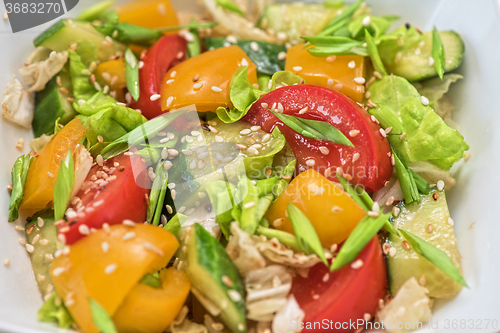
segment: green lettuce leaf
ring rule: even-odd
[[[44,322],[48,322],[55,323],[61,328],[71,328],[74,323],[74,321],[69,313],[67,309],[60,298],[55,291],[51,296],[47,299],[39,310],[37,316],[39,321]]]
[[[382,105],[396,115],[404,127],[406,135],[402,140],[399,135],[387,135],[391,145],[402,154],[406,161],[411,162],[428,160],[445,170],[450,169],[452,165],[463,157],[463,153],[468,149],[468,145],[461,134],[447,125],[434,111],[432,107],[423,105],[418,91],[405,78],[391,75],[378,80],[369,87],[372,102]]]
[[[305,84],[305,80],[300,77],[289,71],[280,71],[273,74],[271,79],[272,83],[271,91],[276,89],[277,85],[282,85],[282,82],[283,83],[289,86],[292,85],[301,84]]]
[[[232,123],[241,119],[248,111],[251,107],[260,97],[260,90],[254,87],[249,81],[247,73],[247,66],[241,66],[232,77],[230,85],[230,99],[234,107],[231,111],[229,108],[219,107],[216,112],[219,118],[226,123]]]
[[[228,238],[230,234],[230,224],[233,220],[232,211],[236,204],[234,198],[236,190],[233,184],[222,181],[212,181],[205,184],[200,188],[200,191],[205,190],[209,198],[214,211],[216,215],[216,221],[219,225],[224,235]]]
[[[30,165],[33,159],[29,154],[18,157],[12,169],[11,175],[12,179],[12,184],[13,188],[11,193],[11,197],[9,207],[9,217],[8,221],[12,222],[18,219],[18,213],[24,194],[24,189],[26,182]]]
[[[88,68],[92,62],[97,61],[97,52],[96,47],[93,41],[89,39],[82,39],[77,42],[75,52],[80,56],[80,60],[81,60],[84,66]]]
[[[73,88],[74,104],[75,109],[78,107],[80,99],[86,101],[92,97],[96,93],[96,89],[89,81],[90,76],[91,74],[87,67],[84,64],[80,55],[76,52],[72,50],[69,50],[69,56],[70,70],[71,80]]]
[[[126,134],[148,120],[138,112],[123,105],[118,105],[116,101],[108,95],[98,92],[90,98],[87,102],[76,108],[80,115],[78,117],[87,129],[86,136],[88,148],[99,143],[98,136],[102,137],[105,143],[113,142],[115,140]]]

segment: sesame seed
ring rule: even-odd
[[[19,238],[18,240],[19,244],[24,246],[24,244],[25,246],[27,242],[25,238]]]
[[[362,21],[362,23],[365,27],[366,26],[370,25],[371,21],[371,20],[370,16],[365,16]]]
[[[335,205],[334,205],[331,210],[332,213],[339,213],[343,211],[343,208],[339,206]]]
[[[122,240],[126,241],[127,240],[134,238],[136,236],[135,232],[128,232],[123,236]]]
[[[375,212],[379,213],[380,211],[380,207],[378,203],[379,202],[374,202],[372,206],[372,211]]]
[[[150,96],[150,100],[153,101],[155,101],[161,98],[161,95],[159,94],[154,94]]]
[[[328,155],[329,153],[329,149],[326,147],[323,146],[319,147],[320,152],[324,155]]]
[[[386,206],[389,206],[393,204],[395,199],[393,196],[391,196],[388,198],[387,199],[385,203]]]
[[[248,66],[249,64],[247,60],[248,59],[243,58],[241,62],[241,65],[244,66]]]
[[[176,57],[178,60],[182,59],[184,56],[184,52],[180,51],[180,53],[179,51]]]
[[[351,266],[354,269],[358,269],[362,267],[364,263],[363,260],[359,259],[358,259],[352,263]]]
[[[9,19],[9,16],[7,12],[4,12],[3,14],[3,18],[5,21]]]
[[[212,88],[211,89],[215,92],[221,92],[224,91],[220,88],[216,86],[212,86]]]
[[[102,156],[103,155],[97,155],[96,159],[96,163],[100,166],[103,166],[104,160]]]
[[[380,213],[379,212],[369,211],[367,213],[368,216],[373,217],[379,217],[380,215]]]
[[[338,91],[342,89],[343,87],[343,85],[341,84],[335,84],[333,87],[333,89],[338,90]]]
[[[25,227],[20,225],[16,225],[15,228],[15,230],[22,231],[26,230],[25,229]]]
[[[167,84],[171,84],[175,82],[175,80],[174,79],[170,79],[166,81]]]
[[[137,224],[133,221],[128,219],[126,219],[122,221],[122,224],[128,227],[135,227],[136,225]]]
[[[326,56],[326,61],[328,62],[332,62],[336,60],[336,56],[328,56],[327,58]]]
[[[38,242],[40,238],[40,234],[39,234],[35,235],[35,236],[32,241],[32,245],[34,245]]]
[[[305,107],[299,111],[299,114],[303,114],[307,113],[308,109],[308,106]]]
[[[236,148],[241,149],[239,150],[243,150],[247,149],[247,146],[243,145],[244,144],[237,143],[236,145],[235,143]]]
[[[327,84],[329,88],[332,88],[334,83],[334,80],[332,79],[328,79]]]
[[[107,266],[106,266],[105,270],[105,274],[109,274],[108,275],[113,273],[116,269],[117,268],[117,264],[111,264]]]
[[[393,154],[392,153],[390,158],[391,160],[391,165],[393,165],[394,167],[395,163],[395,158]]]
[[[282,61],[286,59],[287,55],[286,52],[280,52],[278,55],[278,60]]]
[[[429,102],[428,98],[424,97],[426,96],[421,96],[421,103],[426,106],[430,105],[429,104]]]
[[[250,128],[252,132],[256,132],[260,130],[261,128],[261,126],[253,126]]]
[[[450,226],[454,226],[454,220],[450,217],[449,216],[447,221]]]
[[[232,35],[228,35],[226,39],[229,42],[233,44],[236,44],[238,41],[236,37]]]
[[[10,259],[5,259],[3,265],[4,263],[4,266],[8,267],[9,266],[11,262]]]
[[[81,224],[78,228],[79,233],[83,235],[88,235],[90,234],[90,230],[88,226],[84,224]]]
[[[64,245],[66,244],[66,236],[63,234],[58,234],[58,238],[57,236],[59,242]]]
[[[201,81],[199,82],[198,82],[194,84],[193,83],[193,88],[194,90],[198,90],[202,88],[204,84],[204,83],[205,82]]]
[[[358,136],[357,135],[361,132],[358,130],[350,130],[349,132],[349,136],[352,137]]]
[[[393,258],[397,253],[397,249],[395,247],[391,247],[388,252],[389,256],[389,257]]]
[[[340,175],[341,177],[344,173],[342,167],[337,167],[336,169],[336,173]]]
[[[352,69],[353,68],[356,66],[355,61],[351,61],[348,63],[348,67]]]
[[[443,180],[438,180],[437,184],[436,185],[438,190],[441,191],[444,189],[445,184]]]
[[[251,42],[250,45],[250,49],[251,47],[252,51],[257,52],[259,51],[259,45],[255,42]]]
[[[434,229],[432,224],[430,223],[429,223],[426,228],[426,232],[428,233],[432,233]]]
[[[292,69],[297,72],[303,71],[301,70],[304,69],[300,66],[294,66]]]
[[[159,249],[151,243],[147,242],[146,242],[143,244],[146,249],[152,251],[156,254],[163,257],[164,253],[163,251]]]
[[[278,32],[276,36],[277,36],[278,39],[282,41],[287,39],[288,37],[286,33],[282,32]]]
[[[250,130],[252,129],[244,129],[240,131],[240,135],[243,136],[249,135],[252,131]]]
[[[404,240],[402,241],[402,245],[406,250],[410,250],[411,248],[411,247],[408,241]]]
[[[198,169],[202,169],[204,168],[206,164],[205,164],[204,160],[200,160],[198,163]]]
[[[273,226],[275,227],[279,227],[282,223],[284,220],[284,218],[277,218],[279,219],[275,219],[272,223]]]
[[[238,291],[231,289],[227,291],[229,297],[235,302],[240,302],[242,300],[242,296],[241,295]]]
[[[387,137],[387,135],[385,131],[381,128],[380,127],[379,132],[382,136],[382,137],[386,138],[384,137]]]
[[[51,178],[55,178],[55,176],[52,172],[48,171],[50,172],[47,172],[47,175]]]
[[[101,248],[104,253],[107,253],[109,249],[109,243],[105,242],[102,242],[101,244]]]
[[[384,243],[382,247],[383,252],[386,256],[388,254],[391,247],[389,243]]]
[[[231,287],[235,284],[233,282],[228,276],[224,275],[221,279],[224,284],[230,287]]]
[[[59,276],[66,270],[62,267],[58,267],[56,268],[52,271],[52,275],[57,277],[58,276]]]
[[[173,213],[173,208],[169,205],[167,203],[166,208],[168,213],[171,214]]]
[[[171,106],[174,99],[173,95],[172,97],[171,95],[169,98],[168,96],[166,103],[166,107],[169,108]]]
[[[249,209],[255,206],[257,204],[253,201],[246,203],[243,205],[244,210],[245,209]]]
[[[395,206],[394,208],[393,206],[392,213],[395,218],[396,217],[398,216],[400,212],[400,208]]]
[[[25,245],[27,252],[32,253],[34,252],[34,246],[30,244],[27,244]]]
[[[354,78],[354,82],[361,85],[365,83],[366,79],[365,81],[365,78],[361,77],[356,77],[358,78]]]
[[[311,167],[315,165],[315,163],[316,163],[314,159],[310,159],[306,160],[306,165]]]
[[[429,65],[429,66],[433,66],[435,62],[433,57],[429,57],[428,61]]]

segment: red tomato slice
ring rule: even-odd
[[[380,300],[385,297],[387,280],[385,263],[377,236],[375,236],[358,256],[357,260],[362,260],[363,264],[360,268],[352,268],[350,264],[338,271],[330,273],[328,267],[321,263],[311,268],[307,278],[298,276],[293,280],[291,292],[295,297],[298,303],[305,313],[303,332],[319,332],[318,326],[314,329],[314,322],[325,323],[336,332],[353,332],[363,326],[353,326],[365,319],[365,314],[370,314],[370,319],[375,315]],[[307,329],[309,323],[311,329]],[[328,274],[328,279],[324,278]]]
[[[77,196],[80,200],[72,199],[70,203],[71,213],[66,212],[68,222],[58,227],[59,236],[66,240],[66,244],[70,245],[86,235],[93,229],[100,229],[105,222],[110,225],[122,223],[126,219],[139,223],[146,221],[147,205],[147,195],[149,195],[150,180],[147,176],[146,166],[139,156],[123,154],[104,162],[103,166],[96,165],[92,167],[86,180]],[[134,171],[145,170],[138,176],[134,176]]]
[[[176,34],[161,37],[149,50],[141,61],[145,64],[139,71],[139,77],[140,95],[137,102],[132,100],[130,107],[135,109],[139,109],[148,120],[164,113],[161,109],[160,99],[151,100],[151,96],[160,94],[161,90],[161,80],[170,67],[185,59],[186,49],[187,43],[185,39]]]
[[[386,181],[390,179],[393,168],[390,161],[390,147],[387,139],[381,135],[379,125],[373,122],[367,112],[346,96],[336,91],[324,87],[309,85],[298,85],[280,88],[269,93],[255,103],[243,119],[253,125],[259,125],[265,131],[270,133],[277,125],[290,145],[297,160],[297,174],[312,168],[324,175],[330,173],[329,179],[336,181],[335,171],[338,167],[342,167],[344,174],[349,174],[355,184],[363,185],[367,191],[374,192],[383,187]],[[306,138],[286,126],[262,106],[267,104],[267,108],[277,108],[278,102],[282,105],[285,114],[316,120],[326,121],[338,129],[351,141],[355,148],[323,141]],[[306,108],[307,112],[303,114],[298,113]]]

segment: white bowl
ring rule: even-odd
[[[466,77],[451,87],[451,93],[456,108],[455,119],[461,126],[461,131],[470,145],[471,159],[465,163],[461,162],[452,170],[458,180],[457,185],[448,195],[451,214],[454,219],[459,248],[463,259],[464,277],[469,285],[453,300],[436,302],[433,317],[434,329],[425,324],[422,332],[498,332],[500,328],[500,219],[494,209],[500,185],[500,174],[497,169],[500,164],[500,115],[498,107],[500,68],[497,61],[500,48],[499,2],[492,0],[469,1],[465,0],[368,0],[376,15],[396,14],[403,18],[395,24],[409,22],[424,30],[431,30],[434,25],[440,30],[451,29],[460,32],[467,46],[463,65],[457,71]],[[42,305],[27,253],[17,240],[24,236],[7,223],[9,198],[7,189],[0,192],[0,235],[0,332],[62,332],[54,326],[38,322],[36,316],[38,308]],[[33,38],[54,22],[23,32],[12,34],[8,21],[0,22],[0,44],[3,50],[0,55],[0,94],[11,78],[23,64],[24,60],[33,48],[32,43]],[[11,183],[10,170],[16,158],[22,153],[28,153],[32,132],[13,125],[2,119],[0,123],[0,137],[5,149],[0,160],[0,184],[5,187]],[[82,0],[67,16],[75,16],[77,12],[98,1],[94,0]],[[184,10],[195,7],[194,1],[172,1]],[[27,144],[22,152],[14,147],[22,136]],[[8,268],[1,264],[6,259],[12,260]],[[3,3],[0,10],[4,11]]]

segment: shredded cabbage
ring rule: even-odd
[[[68,51],[58,52],[52,51],[50,55],[46,60],[30,64],[21,68],[19,71],[22,76],[25,83],[32,86],[26,90],[29,92],[34,92],[43,90],[50,79],[60,72],[66,63],[69,55]]]
[[[14,76],[11,81],[7,85],[7,89],[2,98],[2,102],[3,116],[10,121],[26,128],[30,128],[34,117],[34,100],[30,94],[25,90],[23,88],[20,82]]]

